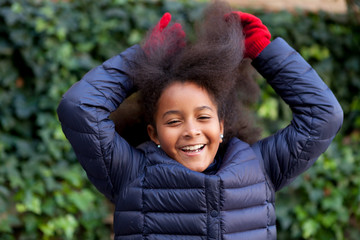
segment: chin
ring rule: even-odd
[[[186,167],[193,171],[200,172],[202,172],[206,170],[210,164],[202,165],[204,164],[200,164],[195,166],[194,165],[190,166],[184,166]]]

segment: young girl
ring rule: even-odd
[[[342,110],[334,95],[302,57],[280,38],[270,42],[270,33],[257,17],[249,14],[231,11],[226,4],[217,2],[207,9],[203,22],[199,25],[197,41],[193,44],[186,44],[184,32],[179,24],[169,25],[171,14],[165,14],[158,24],[151,32],[142,46],[134,46],[105,62],[88,73],[64,95],[57,111],[64,132],[92,183],[109,199],[115,204],[114,223],[115,239],[276,239],[275,193],[312,165],[319,156],[327,148],[342,124]],[[286,128],[265,139],[257,140],[257,132],[243,107],[256,96],[256,87],[240,70],[248,62],[242,59],[252,59],[252,64],[290,107],[293,113],[293,120]],[[151,140],[137,147],[132,146],[116,132],[114,122],[108,117],[125,99],[138,90],[142,95],[148,134]]]

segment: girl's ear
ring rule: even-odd
[[[222,136],[224,133],[224,120],[221,120],[220,123],[220,132]],[[221,137],[220,143],[224,142],[223,141],[223,140]]]
[[[150,138],[155,144],[159,145],[160,143],[158,139],[156,129],[150,124],[148,124],[147,127],[147,131]]]

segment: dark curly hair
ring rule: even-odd
[[[157,109],[157,102],[165,88],[174,82],[192,82],[206,89],[217,105],[219,118],[224,121],[224,128],[225,142],[235,136],[251,144],[258,139],[260,132],[254,123],[252,114],[250,114],[249,107],[257,100],[259,93],[259,88],[253,77],[250,61],[243,59],[244,47],[244,38],[240,20],[236,14],[229,14],[232,10],[227,3],[220,1],[215,1],[205,9],[203,20],[196,24],[196,39],[194,43],[188,43],[184,48],[179,42],[184,41],[177,35],[166,31],[170,26],[163,30],[166,41],[158,48],[153,48],[150,52],[139,51],[136,55],[129,74],[135,85],[140,91],[140,96],[133,97],[132,102],[138,103],[143,107],[137,118],[126,122],[128,124],[132,121],[136,125],[127,138],[125,131],[130,129],[129,126],[116,129],[122,132],[123,137],[136,144],[145,139],[138,133],[139,129],[146,132],[146,124],[151,124],[155,127],[153,116]],[[139,120],[145,119],[146,123]]]

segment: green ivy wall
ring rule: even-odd
[[[104,0],[48,1],[0,0],[0,239],[109,239],[111,234],[111,216],[112,206],[89,183],[62,131],[56,115],[56,108],[63,93],[90,69],[133,44],[140,42],[146,32],[166,10],[171,12],[174,19],[181,21],[191,36],[192,24],[200,15],[205,3],[192,1],[148,0]],[[290,186],[277,194],[277,207],[279,239],[357,239],[360,234],[360,151],[355,147],[359,145],[360,111],[360,27],[345,16],[333,16],[325,13],[309,14],[301,12],[290,14],[286,12],[272,13],[253,12],[269,27],[273,37],[280,36],[284,38],[308,60],[332,89],[344,108],[345,120],[343,129],[329,149],[308,172],[304,174]],[[256,108],[266,135],[287,124],[291,118],[291,113],[259,76],[259,83],[263,89],[262,96]]]

